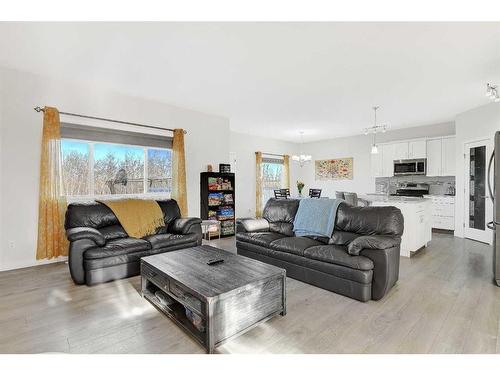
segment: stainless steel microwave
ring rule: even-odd
[[[394,176],[413,175],[426,175],[426,159],[407,159],[403,160],[394,160],[394,169],[393,167]]]

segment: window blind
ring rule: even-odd
[[[263,156],[262,161],[262,163],[282,164],[284,164],[284,160],[279,158],[277,158],[267,157]]]
[[[169,148],[171,149],[173,140],[172,136],[165,136],[141,133],[112,129],[80,125],[76,124],[61,123],[61,138],[84,140],[88,141],[113,143],[122,144],[142,146],[146,147]],[[165,132],[169,132],[167,129]]]

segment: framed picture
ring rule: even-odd
[[[353,159],[351,156],[350,158],[346,158],[323,160],[315,160],[315,180],[353,180]]]

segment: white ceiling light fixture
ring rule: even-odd
[[[375,107],[372,107],[374,111],[374,125],[370,127],[364,129],[364,134],[367,135],[371,133],[373,134],[373,140],[371,148],[371,154],[378,154],[378,147],[376,143],[376,136],[377,132],[380,132],[385,133],[387,129],[387,125],[377,125],[377,110],[381,107],[377,106],[373,106]]]
[[[498,90],[498,86],[496,85],[492,85],[489,83],[487,83],[486,97],[487,97],[493,101],[496,102],[500,102],[500,96]]]
[[[303,136],[304,132],[302,131],[300,131],[301,143],[300,151],[299,155],[292,155],[292,160],[299,163],[300,167],[303,167],[304,165],[312,160],[312,156],[308,154],[304,154],[303,149]]]

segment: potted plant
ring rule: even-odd
[[[302,181],[298,180],[297,183],[298,194],[301,198],[302,194],[302,191],[305,185]]]

